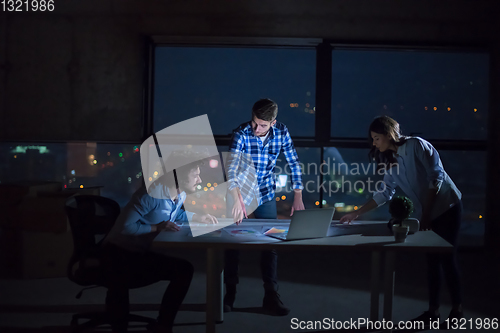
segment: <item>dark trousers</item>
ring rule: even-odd
[[[108,291],[106,299],[106,308],[112,320],[113,332],[126,332],[128,324],[125,318],[129,312],[129,289],[141,287],[164,280],[170,281],[161,301],[158,319],[158,324],[167,327],[172,327],[177,313],[190,285],[194,270],[192,264],[186,260],[167,256],[157,253],[151,252],[139,253],[127,251],[113,245],[109,244],[104,246],[105,278],[107,282]]]
[[[262,251],[260,264],[263,283],[265,291],[278,291],[277,274],[277,252],[274,250],[265,250],[267,251]],[[235,285],[239,282],[238,270],[239,260],[239,250],[225,250],[224,283]],[[255,219],[277,219],[276,201],[272,200],[264,203],[257,208],[254,212]]]
[[[439,307],[440,303],[440,294],[443,275],[449,290],[453,304],[459,304],[462,302],[461,293],[461,287],[460,276],[457,259],[458,238],[462,215],[462,203],[460,202],[431,222],[432,230],[448,242],[453,245],[453,252],[448,254],[427,254],[428,272],[429,302],[429,307]]]

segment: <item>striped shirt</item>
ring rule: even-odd
[[[303,189],[299,160],[287,127],[278,121],[270,130],[269,135],[264,142],[254,135],[250,121],[241,125],[233,131],[232,141],[229,149],[231,158],[228,170],[229,191],[238,186],[242,195],[245,204],[249,205],[255,198],[259,205],[274,199],[276,184],[276,177],[274,173],[275,168],[278,157],[282,150],[290,167],[293,189]]]

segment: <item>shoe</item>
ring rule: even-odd
[[[283,302],[280,299],[280,295],[275,291],[271,292],[266,292],[263,301],[263,307],[266,312],[271,315],[278,316],[283,316],[287,315],[290,311],[290,309],[284,306]]]
[[[447,320],[440,323],[439,329],[442,330],[458,329],[462,323],[461,324],[460,319],[464,318],[463,311],[459,311],[455,310],[452,309],[449,315]]]
[[[432,312],[428,311],[426,311],[417,317],[409,320],[410,322],[414,322],[416,326],[419,323],[422,323],[424,327],[429,327],[431,326],[431,322],[435,322],[440,320],[440,314],[436,314]],[[421,324],[418,326],[419,328]]]

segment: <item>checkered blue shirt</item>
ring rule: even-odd
[[[230,147],[231,160],[229,164],[228,172],[229,190],[238,187],[243,197],[245,205],[249,205],[255,197],[259,205],[269,201],[274,200],[276,185],[276,179],[274,171],[279,154],[283,151],[291,170],[291,176],[293,189],[303,189],[299,160],[287,127],[278,121],[271,129],[268,138],[264,143],[254,135],[250,121],[241,125],[233,131],[232,141]],[[252,173],[253,168],[248,167],[253,160],[255,174]]]

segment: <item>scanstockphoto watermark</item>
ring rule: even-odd
[[[386,170],[385,164],[379,163],[378,166],[375,162],[369,163],[351,163],[339,162],[334,158],[327,158],[320,164],[313,162],[305,164],[301,162],[298,163],[303,175],[339,175],[362,176],[375,176],[377,175],[382,176],[387,173],[392,174],[399,174],[399,167],[397,163],[391,164]],[[275,169],[275,174],[279,174],[292,175],[292,171],[288,163],[284,168],[279,167],[282,161],[279,157]]]
[[[299,330],[356,330],[360,329],[367,330],[391,330],[395,329],[402,330],[424,330],[426,323],[423,321],[404,321],[394,322],[383,319],[380,321],[373,321],[367,318],[358,318],[356,319],[352,318],[348,320],[336,320],[332,318],[325,318],[322,320],[300,320],[297,318],[291,318],[290,327],[293,330],[301,329]],[[439,329],[439,320],[433,321],[432,320],[428,322],[429,327]]]
[[[386,174],[399,174],[399,166],[397,163],[391,164],[386,169],[385,164],[367,163],[352,163],[338,162],[334,159],[327,158],[322,164],[314,163],[299,163],[303,175],[308,176],[316,176],[313,180],[310,179],[304,183],[304,191],[311,193],[316,193],[320,191],[329,194],[352,192],[365,193],[372,193],[386,190],[386,184],[380,179]],[[292,171],[288,164],[282,169],[278,164],[275,169],[275,174],[278,182],[277,193],[285,189],[291,185],[291,180]],[[281,159],[278,159],[277,163],[281,163]]]
[[[373,180],[369,177],[365,180],[358,180],[354,181],[348,180],[342,175],[340,180],[328,181],[325,180],[321,181],[320,176],[317,176],[317,180],[309,180],[304,183],[304,190],[308,193],[318,193],[321,189],[324,193],[329,195],[339,193],[346,193],[353,192],[364,193],[369,192],[367,193],[381,192],[385,191],[386,185],[381,179],[377,181]]]

